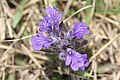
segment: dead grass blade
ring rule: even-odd
[[[42,70],[42,74],[46,80],[50,80],[49,79],[45,73],[42,67],[37,60],[33,55],[27,48],[27,46],[26,48],[23,44],[21,45],[26,52],[32,60],[37,66],[38,68]]]
[[[90,62],[91,61],[95,58],[105,49],[115,40],[120,36],[120,33],[117,35],[107,43],[100,49],[98,50],[96,54],[95,54],[90,58]]]
[[[95,13],[95,16],[99,17],[115,25],[120,29],[119,24],[119,22],[113,20],[100,14],[99,13]]]
[[[68,21],[68,20],[78,13],[88,8],[92,7],[92,5],[90,5],[85,7],[84,7],[80,9],[73,14],[69,17],[62,22],[64,22]]]

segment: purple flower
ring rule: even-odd
[[[47,13],[45,14],[49,14],[47,15],[53,19],[55,19],[59,21],[62,19],[63,15],[64,14],[57,14],[59,13],[59,9],[58,8],[54,8],[48,7],[45,12]]]
[[[69,33],[70,36],[73,36],[79,38],[77,39],[81,39],[84,34],[89,34],[90,31],[86,28],[88,28],[87,24],[86,24],[82,22],[80,23],[76,23],[72,29]]]
[[[56,8],[54,8],[48,7],[45,12],[47,12],[45,13],[49,15],[45,17],[44,20],[39,23],[40,27],[41,26],[39,30],[42,31],[49,33],[53,35],[55,35],[55,33],[59,34],[59,25],[61,20],[63,16],[63,14],[58,14],[59,10]]]
[[[39,28],[40,31],[43,31],[53,35],[52,25],[49,21],[51,18],[47,16],[43,19],[45,20],[43,20],[38,24],[42,27]]]
[[[65,64],[66,66],[70,65],[71,68],[75,71],[79,70],[77,69],[85,70],[85,66],[86,68],[89,64],[89,60],[87,58],[87,54],[81,54],[77,52],[76,52],[73,50],[69,48],[67,48],[67,55]]]
[[[66,54],[64,53],[60,53],[59,55],[59,59],[65,60],[66,56]]]
[[[45,13],[52,17],[56,16],[58,14],[59,10],[58,8],[54,8],[48,7],[45,12],[47,12]]]
[[[56,8],[54,8],[48,7],[45,12],[46,12],[47,15],[44,18],[44,20],[40,21],[39,26],[40,26],[39,30],[38,35],[33,37],[32,40],[33,48],[36,50],[41,50],[43,48],[50,48],[51,46],[52,50],[53,50],[57,52],[62,52],[59,54],[59,58],[63,60],[65,60],[65,65],[68,66],[69,66],[75,71],[80,70],[78,69],[85,70],[85,66],[86,68],[89,64],[89,60],[87,58],[87,54],[81,54],[71,49],[72,48],[77,49],[76,47],[78,44],[80,48],[80,44],[82,43],[77,40],[80,39],[81,42],[82,40],[82,38],[84,34],[89,34],[90,31],[87,29],[88,27],[86,24],[81,22],[82,23],[76,23],[72,29],[68,32],[68,31],[65,24],[61,20],[63,16],[63,14],[59,14],[59,10]],[[46,36],[41,32],[43,32],[47,33],[47,36]]]
[[[38,32],[38,36],[34,36],[32,39],[33,48],[36,50],[41,50],[43,48],[41,47],[48,48],[49,48],[51,43],[52,43],[53,40],[51,39],[53,38],[47,37],[40,32]]]

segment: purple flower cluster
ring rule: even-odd
[[[63,22],[61,20],[63,16],[63,14],[59,14],[59,10],[56,8],[54,8],[48,7],[45,12],[46,12],[47,16],[44,17],[44,21],[43,19],[39,24],[40,26],[39,30],[38,35],[33,37],[32,40],[33,48],[38,51],[44,48],[45,49],[49,48],[53,48],[55,50],[59,50],[56,52],[60,52],[56,54],[58,54],[60,59],[65,60],[65,64],[66,66],[70,66],[72,70],[76,71],[80,69],[83,70],[85,70],[85,66],[86,68],[89,64],[89,60],[87,58],[87,54],[81,54],[78,52],[76,52],[74,46],[78,44],[75,43],[78,42],[78,43],[82,40],[83,36],[83,35],[88,34],[89,34],[90,31],[86,28],[88,27],[85,23],[81,22],[82,23],[76,23],[71,30],[68,31],[65,26]]]

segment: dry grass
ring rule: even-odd
[[[69,74],[69,70],[61,68],[61,66],[58,66],[48,53],[53,53],[49,51],[46,52],[42,51],[37,52],[33,50],[31,42],[31,37],[35,35],[36,35],[37,32],[39,27],[38,25],[39,21],[43,19],[45,15],[45,7],[54,5],[58,7],[65,15],[63,20],[70,28],[75,22],[79,22],[81,21],[86,22],[89,26],[90,31],[91,29],[91,34],[93,38],[89,45],[89,49],[91,50],[89,54],[90,54],[91,65],[89,67],[88,72],[90,72],[93,76],[93,78],[88,78],[88,80],[120,80],[120,26],[120,1],[118,0],[70,0],[37,0],[0,0],[0,80],[54,80],[60,80],[57,78],[58,79],[53,79],[54,75],[58,74],[62,76],[63,76],[63,74],[67,77],[68,73],[72,80],[77,80],[81,78],[79,75],[72,73]],[[68,80],[67,78],[63,78],[62,80]],[[84,80],[84,78],[80,79]]]

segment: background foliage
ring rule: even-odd
[[[120,26],[120,0],[0,0],[0,80],[80,80],[114,80],[120,80]],[[86,72],[78,71],[80,72],[70,72],[70,70],[63,65],[58,59],[59,58],[53,57],[56,55],[51,55],[48,53],[54,53],[48,49],[46,53],[45,51],[41,51],[37,52],[33,50],[31,42],[31,37],[35,35],[36,35],[37,32],[39,27],[38,25],[39,21],[43,19],[45,15],[44,9],[48,6],[52,6],[57,7],[61,10],[60,11],[64,13],[64,16],[63,21],[71,28],[74,23],[77,22],[86,22],[89,26],[91,33],[87,38],[90,42],[88,46],[85,51],[89,56],[91,63],[89,67]],[[85,7],[88,6],[88,8]]]

